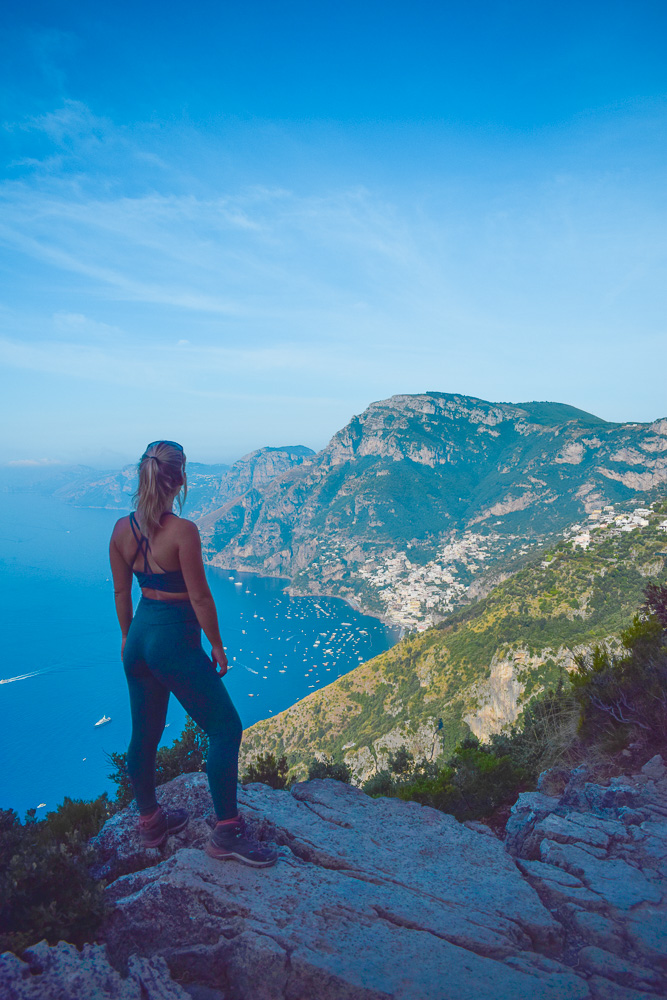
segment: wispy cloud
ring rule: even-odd
[[[266,161],[264,183],[241,184],[209,167],[223,158],[220,138],[199,136],[188,160],[182,133],[157,141],[149,128],[118,126],[74,100],[51,111],[11,125],[12,134],[40,140],[13,177],[0,184],[0,255],[10,277],[2,309],[1,359],[6,368],[57,381],[68,379],[192,401],[235,400],[239,422],[252,420],[260,399],[282,415],[297,400],[323,399],[341,418],[384,394],[437,387],[500,399],[555,398],[595,410],[595,399],[623,387],[638,362],[629,345],[639,334],[655,345],[664,343],[664,306],[658,286],[664,244],[665,206],[654,198],[652,186],[631,185],[621,171],[554,170],[549,160],[502,177],[491,160],[483,173],[463,179],[453,171],[420,185],[317,182],[287,187]],[[649,376],[655,400],[663,396],[657,365]],[[96,416],[113,434],[114,406]],[[9,392],[7,406],[25,405]]]
[[[127,387],[212,398],[241,399],[256,398],[257,392],[235,391],[233,385],[254,383],[262,386],[261,396],[266,397],[265,380],[279,379],[284,371],[296,379],[344,373],[335,356],[314,344],[311,348],[293,344],[251,348],[198,347],[185,340],[170,344],[135,344],[129,336],[116,329],[113,337],[106,333],[95,344],[62,339],[31,341],[0,336],[0,364],[11,368]],[[87,317],[77,316],[75,325],[80,329],[88,328]],[[247,379],[248,372],[252,372],[252,380]],[[56,325],[63,323],[60,315]]]

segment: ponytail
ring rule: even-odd
[[[149,445],[138,464],[139,484],[134,496],[137,519],[143,532],[150,538],[160,526],[160,516],[170,507],[170,501],[178,489],[176,499],[181,513],[187,494],[187,480],[185,470],[185,456],[181,447],[174,442],[158,441]]]

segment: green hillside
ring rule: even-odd
[[[285,755],[299,777],[316,753],[333,755],[349,764],[358,783],[386,765],[389,754],[404,746],[416,756],[434,760],[448,755],[459,740],[471,730],[482,739],[518,717],[528,699],[556,683],[573,665],[575,651],[603,640],[614,642],[621,630],[631,622],[647,582],[667,580],[667,503],[663,498],[642,514],[613,514],[581,535],[559,544],[494,589],[484,600],[458,611],[425,632],[409,635],[387,652],[367,662],[274,717],[257,723],[245,731],[240,755],[246,763],[262,751]]]
[[[554,402],[496,403],[470,397],[435,392],[418,395],[400,395],[374,403],[335,434],[323,450],[282,474],[235,497],[202,522],[207,558],[213,565],[290,578],[293,592],[339,595],[400,626],[433,625],[469,599],[468,590],[475,582],[486,592],[511,561],[552,542],[570,524],[609,504],[645,503],[667,484],[667,419],[644,424],[613,424],[569,405]]]

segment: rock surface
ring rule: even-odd
[[[574,770],[560,795],[547,795],[540,791],[522,794],[513,808],[506,832],[506,845],[533,888],[563,927],[566,943],[565,960],[591,976],[590,983],[594,996],[607,997],[649,995],[667,996],[667,768],[658,754],[635,775],[612,778],[606,786],[589,781],[585,767]],[[548,787],[550,782],[543,780],[540,787]],[[626,995],[618,989],[630,988]]]
[[[105,948],[98,945],[85,944],[81,952],[73,945],[61,941],[57,947],[50,947],[43,941],[25,951],[23,960],[9,952],[0,956],[0,983],[2,1000],[98,1000],[190,1000],[189,994],[171,980],[168,968],[163,958],[145,958],[134,955],[128,961],[129,974],[124,978],[110,965]]]
[[[104,929],[111,960],[122,970],[132,953],[164,956],[175,978],[214,988],[225,998],[350,998],[493,997],[577,998],[589,996],[585,982],[558,960],[563,944],[561,929],[497,839],[469,829],[437,810],[388,798],[372,799],[357,789],[328,779],[296,784],[291,791],[276,791],[260,784],[244,786],[239,803],[247,825],[257,837],[279,845],[279,861],[274,867],[258,870],[208,858],[200,849],[208,830],[203,814],[197,816],[160,864],[128,873],[129,812],[108,822],[99,839],[109,878],[123,871],[107,889],[114,907]],[[204,775],[190,775],[166,785],[162,800],[174,804],[207,796]]]
[[[571,774],[560,794],[522,794],[511,815],[505,845],[481,824],[461,824],[437,810],[390,798],[372,799],[354,787],[330,780],[311,780],[281,792],[257,783],[238,788],[241,814],[250,834],[279,848],[278,864],[265,870],[211,859],[201,850],[213,820],[205,775],[185,775],[160,788],[162,804],[191,810],[190,824],[161,851],[140,849],[136,836],[136,812],[128,808],[109,820],[96,840],[110,908],[103,930],[104,947],[88,945],[81,954],[65,943],[50,949],[44,942],[27,952],[24,961],[7,954],[0,965],[0,994],[14,1000],[108,997],[177,1000],[423,1000],[534,1000],[630,1000],[667,995],[667,944],[664,884],[667,853],[667,768],[655,757],[640,774],[612,780],[607,786],[592,783],[581,769]]]
[[[569,406],[556,403],[497,403],[458,394],[430,392],[416,395],[399,394],[373,403],[334,435],[326,447],[307,460],[221,506],[202,526],[215,535],[208,554],[213,564],[290,578],[299,592],[321,592],[353,599],[403,625],[410,589],[427,587],[421,571],[427,561],[434,560],[428,589],[429,603],[418,618],[432,623],[458,603],[471,580],[460,568],[476,564],[472,576],[479,581],[535,533],[558,531],[601,506],[629,498],[667,482],[666,420],[645,424],[613,424]],[[390,567],[399,558],[411,586],[401,591]],[[486,527],[470,549],[464,536],[479,532],[478,524]],[[476,549],[485,548],[483,560],[477,560]]]

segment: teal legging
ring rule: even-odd
[[[237,816],[238,753],[242,735],[242,723],[221,678],[216,674],[214,664],[202,648],[200,627],[191,604],[187,601],[169,602],[141,597],[125,643],[123,662],[129,689],[132,721],[132,734],[127,756],[127,766],[140,813],[145,814],[156,808],[155,769],[157,747],[164,729],[169,698],[172,692],[197,725],[209,736],[207,774],[215,811],[219,821]]]

